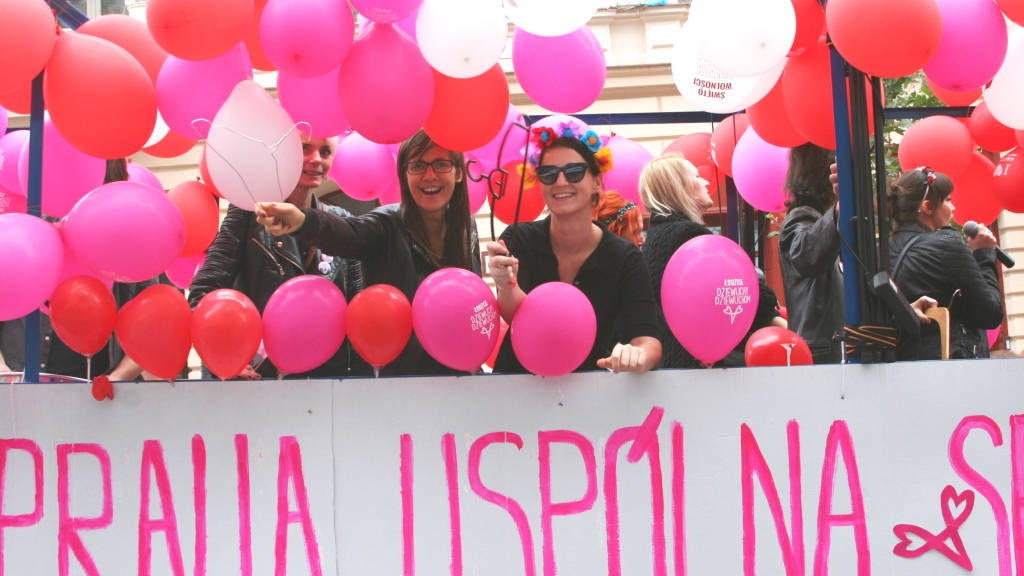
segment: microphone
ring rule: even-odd
[[[998,246],[995,247],[997,259],[1007,268],[1013,268],[1015,264],[1015,260]],[[980,228],[977,223],[973,221],[967,221],[963,226],[963,231],[968,237],[972,239],[976,237]]]

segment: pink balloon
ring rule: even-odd
[[[351,5],[360,14],[376,23],[391,24],[396,23],[415,14],[423,0],[352,0]]]
[[[1002,13],[996,3],[989,0],[936,0],[942,16],[942,38],[934,57],[922,68],[929,79],[942,88],[958,92],[965,92],[979,88],[991,81],[1001,66],[1007,53],[1008,41],[1007,27]]]
[[[304,132],[309,132],[313,137],[326,138],[337,136],[350,129],[351,125],[343,113],[337,91],[340,66],[322,76],[314,78],[299,78],[279,71],[277,83],[278,95],[281,104],[296,123],[306,122],[310,128],[300,127]]]
[[[471,151],[470,154],[491,169],[501,164],[501,161],[507,162],[521,153],[522,148],[527,145],[529,138],[529,128],[524,129],[516,126],[516,124],[527,126],[526,122],[523,116],[514,105],[510,104],[505,121],[500,131],[491,142],[476,150]]]
[[[13,194],[0,188],[0,215],[10,213],[18,213],[23,214],[27,213],[27,197],[21,194]]]
[[[653,154],[645,147],[621,136],[614,136],[606,143],[612,152],[613,166],[612,170],[602,175],[604,189],[608,191],[614,191],[627,200],[639,204],[641,203],[639,192],[639,179],[641,171],[648,162],[653,159]]]
[[[466,153],[467,171],[467,182],[469,197],[470,210],[471,214],[475,214],[479,212],[488,197],[489,181],[486,176],[491,172],[485,168],[482,162],[473,157],[470,153]],[[481,178],[475,182],[474,178]]]
[[[577,287],[561,282],[549,282],[537,287],[529,293],[518,309],[512,323],[512,345],[519,362],[532,373],[543,376],[560,376],[576,370],[588,357],[594,345],[597,327],[595,312],[588,298]]]
[[[388,25],[375,25],[367,34],[354,43],[340,71],[338,85],[342,109],[355,130],[371,141],[383,144],[399,143],[414,135],[424,124],[433,105],[434,91],[434,79],[432,70],[415,44],[403,33]]]
[[[460,268],[445,268],[430,274],[420,285],[412,302],[413,325],[417,337],[427,353],[442,364],[456,370],[474,372],[480,369],[496,345],[499,334],[498,308],[494,294],[482,279],[471,272]]]
[[[401,202],[401,192],[400,185],[396,177],[392,186],[379,197],[379,201],[382,207],[383,206],[391,204],[396,204]]]
[[[106,164],[105,160],[89,156],[76,149],[61,136],[48,117],[44,124],[43,143],[42,212],[52,217],[64,217],[78,201],[88,193],[103,184],[106,171]],[[26,142],[19,160],[19,178],[27,188],[30,156],[30,144]]]
[[[722,359],[739,344],[753,323],[759,300],[758,278],[754,267],[748,256],[736,243],[725,237],[709,234],[692,239],[679,248],[669,261],[664,273],[661,291],[664,315],[671,331],[683,346],[697,359],[706,363],[712,363]]]
[[[163,185],[154,173],[145,167],[129,161],[127,165],[127,171],[129,176],[128,181],[145,185],[162,192],[164,191]]]
[[[744,132],[736,146],[732,160],[733,177],[738,191],[744,200],[759,210],[766,212],[777,212],[785,210],[785,196],[784,185],[788,169],[788,157],[789,149],[775,146],[766,142],[751,128]]]
[[[64,251],[59,232],[53,225],[40,218],[24,214],[9,213],[0,215],[0,252],[3,256],[0,260],[0,312],[0,322],[20,318],[41,306],[49,297],[57,285]]]
[[[582,111],[596,101],[600,95],[606,81],[606,64],[603,50],[595,35],[586,25],[564,36],[549,37],[533,35],[519,27],[515,30],[512,48],[512,60],[516,76],[525,93],[539,105],[554,112],[571,113]]]
[[[148,186],[132,182],[114,182],[102,186],[83,198],[65,218],[61,231],[76,257],[87,267],[102,277],[119,282],[138,282],[158,276],[176,261],[185,242],[185,224],[180,212],[165,194]]]
[[[112,288],[113,281],[106,279],[89,269],[80,262],[69,245],[66,238],[62,236],[62,240],[64,249],[64,257],[57,283],[58,286],[65,280],[72,277],[81,275],[90,276],[99,280],[108,288]],[[45,304],[39,308],[44,314],[49,314],[49,307]]]
[[[354,19],[347,3],[334,0],[269,0],[263,10],[259,25],[260,42],[267,57],[280,71],[295,77],[314,78],[327,74],[340,65],[351,47],[355,34]]]
[[[278,369],[288,374],[302,373],[318,367],[331,358],[343,343],[346,333],[345,319],[347,303],[339,287],[325,278],[311,275],[303,275],[289,280],[280,286],[269,299],[263,313],[264,336],[263,341],[268,357]]]
[[[192,139],[204,139],[208,136],[211,123],[221,107],[226,101],[237,84],[253,75],[251,60],[243,42],[220,57],[205,61],[190,61],[171,56],[167,58],[160,71],[156,85],[159,112],[168,127],[178,135]]]
[[[1001,326],[1000,328],[988,329],[986,332],[988,340],[989,347],[992,348],[998,340],[1001,333]]]
[[[0,189],[15,195],[25,196],[25,191],[20,179],[19,170],[20,157],[25,144],[29,138],[29,130],[17,130],[0,137]]]
[[[373,143],[357,133],[351,133],[340,141],[329,175],[339,186],[345,194],[357,200],[374,200],[392,188],[397,181],[397,173],[394,157],[387,146]]]
[[[169,280],[177,287],[183,289],[188,289],[194,276],[205,262],[206,256],[204,252],[197,255],[183,258],[179,257],[165,272]]]
[[[574,126],[579,134],[583,134],[590,130],[590,126],[573,116],[562,114],[553,114],[531,124],[529,134],[532,138],[532,133],[539,128],[549,128],[554,131],[560,137],[566,132],[570,131]],[[509,150],[507,145],[501,160],[506,163],[512,160],[517,160],[522,163],[523,149]],[[529,153],[531,156],[535,153],[532,149],[534,145],[528,144],[531,149]]]

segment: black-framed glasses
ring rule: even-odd
[[[540,182],[546,185],[554,184],[557,181],[559,173],[564,173],[566,180],[571,183],[579,183],[590,169],[586,163],[580,162],[578,163],[570,163],[560,167],[552,165],[541,165],[536,170],[537,176]]]
[[[455,164],[452,160],[444,159],[440,159],[432,162],[417,161],[405,163],[405,169],[408,174],[417,175],[425,174],[428,166],[432,168],[433,172],[437,174],[451,172]]]

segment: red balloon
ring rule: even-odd
[[[245,45],[249,53],[253,68],[263,71],[274,71],[278,69],[270,61],[263,50],[259,34],[259,23],[264,9],[269,0],[254,0],[253,13],[253,17],[244,37]]]
[[[349,339],[359,356],[377,370],[395,360],[404,349],[412,333],[412,311],[410,302],[401,291],[391,285],[379,284],[365,289],[354,297],[348,307],[345,320]]]
[[[699,132],[681,136],[668,145],[662,152],[662,156],[674,154],[681,156],[693,164],[697,168],[699,175],[708,182],[708,193],[715,196],[720,186],[724,186],[726,174],[715,163],[711,153],[712,133]]]
[[[207,186],[197,181],[186,181],[176,186],[167,192],[167,196],[175,205],[182,214],[185,224],[185,241],[180,257],[186,258],[198,255],[208,248],[216,236],[219,225],[219,208],[217,202]]]
[[[54,16],[47,3],[36,0],[0,0],[0,49],[0,93],[6,93],[30,84],[48,62],[57,36],[57,26]]]
[[[898,78],[914,73],[928,63],[937,52],[942,36],[942,24],[941,13],[935,0],[829,0],[826,9],[826,19],[828,33],[837,50],[850,64],[869,75],[887,78]]]
[[[92,276],[80,275],[68,278],[58,285],[49,299],[50,315],[51,324],[58,337],[74,351],[90,358],[106,345],[114,329],[117,312],[115,300],[109,288],[100,280]]]
[[[501,222],[510,225],[516,222],[532,222],[544,211],[545,205],[539,182],[528,188],[524,185],[522,202],[519,208],[519,216],[516,220],[516,212],[522,178],[518,169],[523,165],[517,161],[512,161],[505,164],[503,168],[507,175],[502,177],[496,173],[492,181],[491,186],[494,193],[502,193],[501,198],[494,200],[493,195],[489,200],[495,217]],[[505,183],[504,192],[501,191],[501,183],[504,179]]]
[[[182,293],[167,285],[155,285],[147,288],[123,306],[117,315],[115,331],[118,341],[125,353],[145,370],[161,379],[174,380],[186,365],[191,347],[191,311]]]
[[[969,106],[978,100],[982,95],[982,89],[979,88],[965,92],[956,92],[942,88],[926,77],[925,82],[927,86],[938,99],[948,106],[952,107],[959,106]]]
[[[749,125],[747,115],[742,113],[729,116],[716,127],[712,135],[710,148],[712,157],[719,168],[731,177],[732,173],[731,161],[736,144]]]
[[[816,43],[825,34],[825,12],[818,0],[791,0],[796,14],[796,32],[789,56],[798,56]]]
[[[1024,26],[1024,0],[995,0],[998,6],[1005,16],[1018,25]]]
[[[985,102],[981,102],[974,110],[970,117],[969,128],[974,141],[982,149],[993,152],[1005,152],[1017,146],[1017,138],[1014,130],[1004,125],[992,116]]]
[[[194,309],[191,325],[191,339],[199,356],[210,371],[221,379],[233,378],[239,375],[257,353],[263,336],[262,320],[258,310],[252,301],[242,293],[232,289],[218,289],[207,294]]]
[[[13,112],[26,115],[31,114],[32,98],[32,83],[31,82],[19,88],[7,93],[0,94],[0,105],[7,110]]]
[[[1024,145],[1024,130],[1015,130],[1015,134],[1018,146],[1020,146]]]
[[[961,223],[971,220],[988,225],[995,221],[1002,210],[1002,206],[996,196],[994,189],[994,176],[995,164],[981,153],[974,152],[970,163],[966,171],[958,178],[953,181],[954,189],[951,200],[956,209],[954,214],[956,221]]]
[[[996,197],[1005,210],[1016,213],[1024,213],[1024,162],[1017,164],[1019,148],[1016,148],[1002,158],[994,172],[994,190]]]
[[[432,109],[424,124],[424,130],[436,144],[449,150],[463,152],[479,148],[487,144],[496,136],[503,126],[507,115],[509,103],[509,87],[505,74],[500,65],[496,64],[490,70],[476,77],[461,79],[448,77],[434,70],[434,100]]]
[[[209,191],[219,198],[223,198],[223,196],[216,188],[210,176],[206,162],[206,147],[204,143],[201,156],[199,168],[201,180],[207,187]]]
[[[485,363],[489,368],[493,369],[498,354],[509,327],[507,323],[502,319],[499,318],[500,322],[499,335],[497,342],[491,354],[488,358]]]
[[[170,54],[183,59],[196,61],[209,60],[224,54],[243,40],[252,20],[255,0],[149,0],[146,8],[147,24],[155,41]]]
[[[144,68],[155,86],[160,69],[168,55],[155,41],[144,22],[123,14],[108,14],[90,20],[77,29],[78,33],[85,34],[104,39],[117,45],[130,53]]]
[[[902,138],[898,153],[899,163],[903,172],[926,166],[955,180],[964,173],[971,161],[974,145],[970,130],[961,122],[956,119],[944,116],[932,116],[918,121],[911,125]]]
[[[154,85],[141,64],[124,49],[109,41],[83,34],[63,34],[56,42],[52,56],[47,65],[43,88],[51,119],[62,136],[77,149],[91,156],[108,159],[124,158],[137,152],[146,144],[156,125],[157,103]]]
[[[808,142],[808,139],[801,135],[790,119],[785,103],[783,93],[783,83],[780,79],[766,96],[745,110],[750,125],[764,141],[776,146],[788,148],[799,146]]]
[[[813,364],[813,357],[807,344],[800,336],[790,330],[774,326],[770,326],[760,329],[753,333],[748,340],[744,352],[746,366],[784,366],[807,365]]]
[[[198,141],[189,139],[179,135],[173,131],[168,131],[167,135],[157,143],[143,149],[142,151],[152,156],[166,159],[175,158],[184,154],[191,150]]]

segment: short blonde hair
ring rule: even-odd
[[[681,213],[695,222],[703,224],[703,214],[692,193],[697,187],[697,181],[689,175],[688,168],[696,170],[693,164],[676,154],[652,159],[643,169],[640,176],[639,189],[641,200],[652,214],[668,215],[674,213]]]

